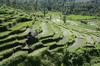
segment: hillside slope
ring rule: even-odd
[[[27,14],[24,12],[20,10],[11,9],[0,7],[0,66],[33,66],[31,65],[38,66],[64,66],[69,65],[67,66],[73,65],[77,66],[88,64],[86,65],[99,64],[100,62],[100,40],[99,42],[100,37],[95,33],[97,33],[96,30],[92,31],[92,29],[87,27],[84,23],[80,26],[79,27],[80,23],[77,22],[78,26],[72,24],[73,22],[71,24],[60,22],[61,23],[51,21],[46,19],[47,18],[41,18],[36,15],[36,16],[31,15],[33,14]],[[89,31],[87,30],[91,30],[91,32]],[[81,27],[80,28],[80,29],[77,28]],[[83,28],[84,30],[84,31],[82,30]],[[85,27],[83,26],[85,25]]]

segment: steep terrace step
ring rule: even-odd
[[[0,44],[0,51],[11,48],[24,44],[25,44],[28,39],[26,38],[24,39],[17,40],[11,41],[6,43]]]
[[[50,37],[54,35],[54,32],[51,26],[48,22],[42,22],[42,28],[43,32],[39,34],[38,35],[37,37],[41,39],[48,37]]]
[[[0,14],[14,14],[15,11],[12,9],[0,9]]]
[[[49,47],[49,50],[53,50],[59,48],[60,47],[61,48],[65,46],[63,45],[56,44],[58,43],[54,41],[55,42],[50,42],[45,44],[41,44],[44,46]]]
[[[86,42],[91,44],[95,42],[93,40],[89,35],[85,34],[83,34],[86,36]]]
[[[58,40],[58,44],[66,44],[68,40],[72,34],[68,29],[61,27],[60,27],[63,31],[63,37],[59,42]]]
[[[0,32],[0,39],[2,39],[8,36],[9,36],[9,33],[10,35],[12,31],[6,31],[4,32]]]
[[[43,32],[42,31],[42,21],[40,20],[36,21],[35,21],[33,26],[33,30],[34,29],[39,33]]]
[[[18,23],[22,23],[20,22],[18,22],[16,18],[15,20],[14,18],[10,20],[9,20],[5,22],[5,20],[2,24],[1,22],[0,24],[2,27],[0,27],[0,29],[3,28],[2,29],[6,27],[8,29],[18,24]]]
[[[47,46],[45,46],[40,42],[38,42],[33,44],[29,47],[33,50],[36,50],[42,48]]]
[[[32,56],[41,54],[49,48],[47,47],[43,47],[45,48],[41,48],[32,52],[33,53],[28,54],[28,56]]]
[[[75,41],[73,44],[68,47],[68,50],[71,51],[75,50],[80,47],[84,45],[86,41],[85,41],[84,37],[81,33],[74,31],[73,31],[76,36]]]
[[[53,38],[53,39],[62,38],[63,36],[63,32],[61,28],[59,26],[53,25],[54,26],[54,30],[55,34]]]
[[[69,46],[67,49],[70,51],[72,51],[84,45],[85,43],[84,44],[84,39],[76,38],[74,43],[72,44],[74,45]]]
[[[4,59],[8,58],[9,57],[15,52],[20,50],[22,46],[19,45],[19,46],[14,47],[10,49],[4,50],[0,52],[0,56],[2,56],[2,58],[0,58],[0,62],[1,61]]]
[[[51,50],[47,50],[49,51],[52,52],[61,52],[62,50],[68,48],[64,46],[61,47],[58,47]]]
[[[13,27],[8,30],[16,31],[22,29],[22,28],[33,24],[34,21],[29,21],[21,23],[20,23]]]
[[[23,26],[23,28],[17,31],[8,31],[0,32],[0,38],[1,40],[13,35],[16,35],[17,33],[17,35],[22,33],[26,30],[26,26],[25,29]]]
[[[64,47],[64,45],[52,44],[54,45],[49,46],[49,50],[53,50],[60,47]]]
[[[58,42],[63,36],[63,31],[61,30],[62,29],[57,26],[52,24],[53,29],[55,33],[53,37],[52,37],[47,38],[40,40],[44,43],[55,42],[53,41]]]
[[[15,45],[18,44],[18,40],[15,40],[13,41],[1,44],[0,45],[0,49],[1,51],[4,47],[6,49],[7,46],[15,44]],[[9,47],[8,46],[8,48],[9,48]]]
[[[55,44],[58,44],[55,42],[48,42],[50,43],[46,43],[42,45],[45,46],[49,47]]]
[[[28,34],[23,32],[23,33],[18,34],[10,35],[7,37],[3,39],[0,39],[0,43],[2,43],[12,41],[16,39],[28,38],[27,37]]]
[[[91,36],[93,37],[95,41],[100,42],[100,37],[93,35]]]
[[[8,22],[12,20],[13,19],[14,19],[13,15],[14,17],[14,14],[8,14],[10,15],[6,14],[4,15],[0,15],[0,20],[2,20],[2,24],[4,22]]]
[[[0,56],[2,56],[2,58],[0,58],[0,62],[4,57],[6,57],[12,54],[13,53],[13,49],[6,49],[8,50],[0,51]]]

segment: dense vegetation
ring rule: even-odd
[[[64,14],[74,14],[89,15],[96,16],[100,16],[100,4],[99,6],[100,2],[98,1],[97,3],[96,0],[92,1],[92,0],[88,2],[78,2],[70,1],[72,2],[67,2],[67,0],[34,0],[18,2],[14,0],[13,1],[7,0],[5,1],[7,2],[3,2],[8,6],[8,5],[15,8],[19,8],[24,10],[24,11],[28,10],[35,11],[43,11],[41,12],[48,11],[59,11],[63,13]]]
[[[100,66],[100,18],[100,14],[99,10],[100,6],[99,7],[98,3],[90,2],[78,3],[80,2],[73,3],[75,2],[65,2],[65,0],[34,0],[31,2],[18,3],[15,1],[10,2],[12,1],[7,0],[6,2],[0,3],[1,7],[0,5],[0,66]]]

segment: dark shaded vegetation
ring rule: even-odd
[[[39,11],[43,12],[44,16],[45,16],[48,11],[58,11],[62,12],[62,13],[67,15],[68,14],[78,14],[85,15],[96,16],[100,16],[100,8],[99,10],[100,4],[99,6],[100,2],[99,1],[97,2],[94,0],[95,1],[83,2],[77,2],[71,1],[73,2],[68,2],[65,0],[54,0],[56,1],[50,0],[34,0],[27,2],[28,1],[22,2],[10,1],[6,0],[8,1],[4,2],[7,6],[14,7],[14,8],[23,9],[25,11],[27,12],[25,13],[29,13],[31,11]],[[3,13],[2,11],[1,13]],[[4,13],[5,15],[5,12]]]
[[[31,34],[27,37],[29,39],[27,41],[28,45],[32,45],[33,43],[37,43],[39,41],[37,37],[36,39],[33,35],[32,37]]]
[[[20,44],[18,42],[8,45],[1,47],[0,46],[0,51],[12,48],[18,46]]]
[[[33,19],[24,18],[20,18],[15,21],[20,22],[31,21]]]
[[[62,38],[57,38],[59,39],[50,39],[44,40],[41,42],[45,44],[46,43],[56,41],[57,42]]]
[[[82,48],[84,49],[80,49],[75,52],[71,52],[71,53],[66,50],[60,49],[59,52],[52,53],[48,51],[47,50],[42,53],[42,54],[34,56],[26,56],[24,55],[19,57],[21,58],[15,59],[11,62],[5,64],[5,66],[14,66],[12,65],[19,66],[17,65],[26,66],[33,66],[33,65],[37,66],[44,65],[45,66],[46,65],[51,66],[49,65],[59,66],[63,65],[67,66],[65,65],[70,66],[72,65],[77,66],[83,66],[81,65],[85,66],[83,65],[87,66],[87,65],[91,66],[91,59],[92,61],[94,56],[95,56],[99,58],[100,54],[100,50],[96,49],[86,48]]]
[[[64,45],[57,45],[55,44],[51,46],[50,47],[49,49],[51,50],[58,47],[62,47]]]

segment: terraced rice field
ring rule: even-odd
[[[8,66],[9,66],[9,62],[16,62],[17,60],[21,60],[17,62],[19,63],[25,61],[25,58],[23,57],[27,56],[29,57],[39,55],[45,52],[46,51],[48,51],[52,53],[54,52],[58,52],[61,49],[68,49],[69,53],[70,52],[74,51],[73,52],[77,50],[81,47],[90,45],[91,46],[95,44],[100,42],[100,37],[96,35],[91,33],[91,35],[87,33],[80,33],[80,32],[76,30],[76,31],[70,28],[66,25],[63,25],[63,23],[60,25],[53,22],[45,19],[45,20],[40,19],[39,17],[35,18],[34,16],[30,17],[29,16],[28,14],[21,14],[23,13],[19,11],[17,14],[15,12],[17,11],[11,10],[6,11],[7,10],[0,8],[5,11],[4,12],[5,13],[0,13],[0,66],[7,66],[8,63]]]

